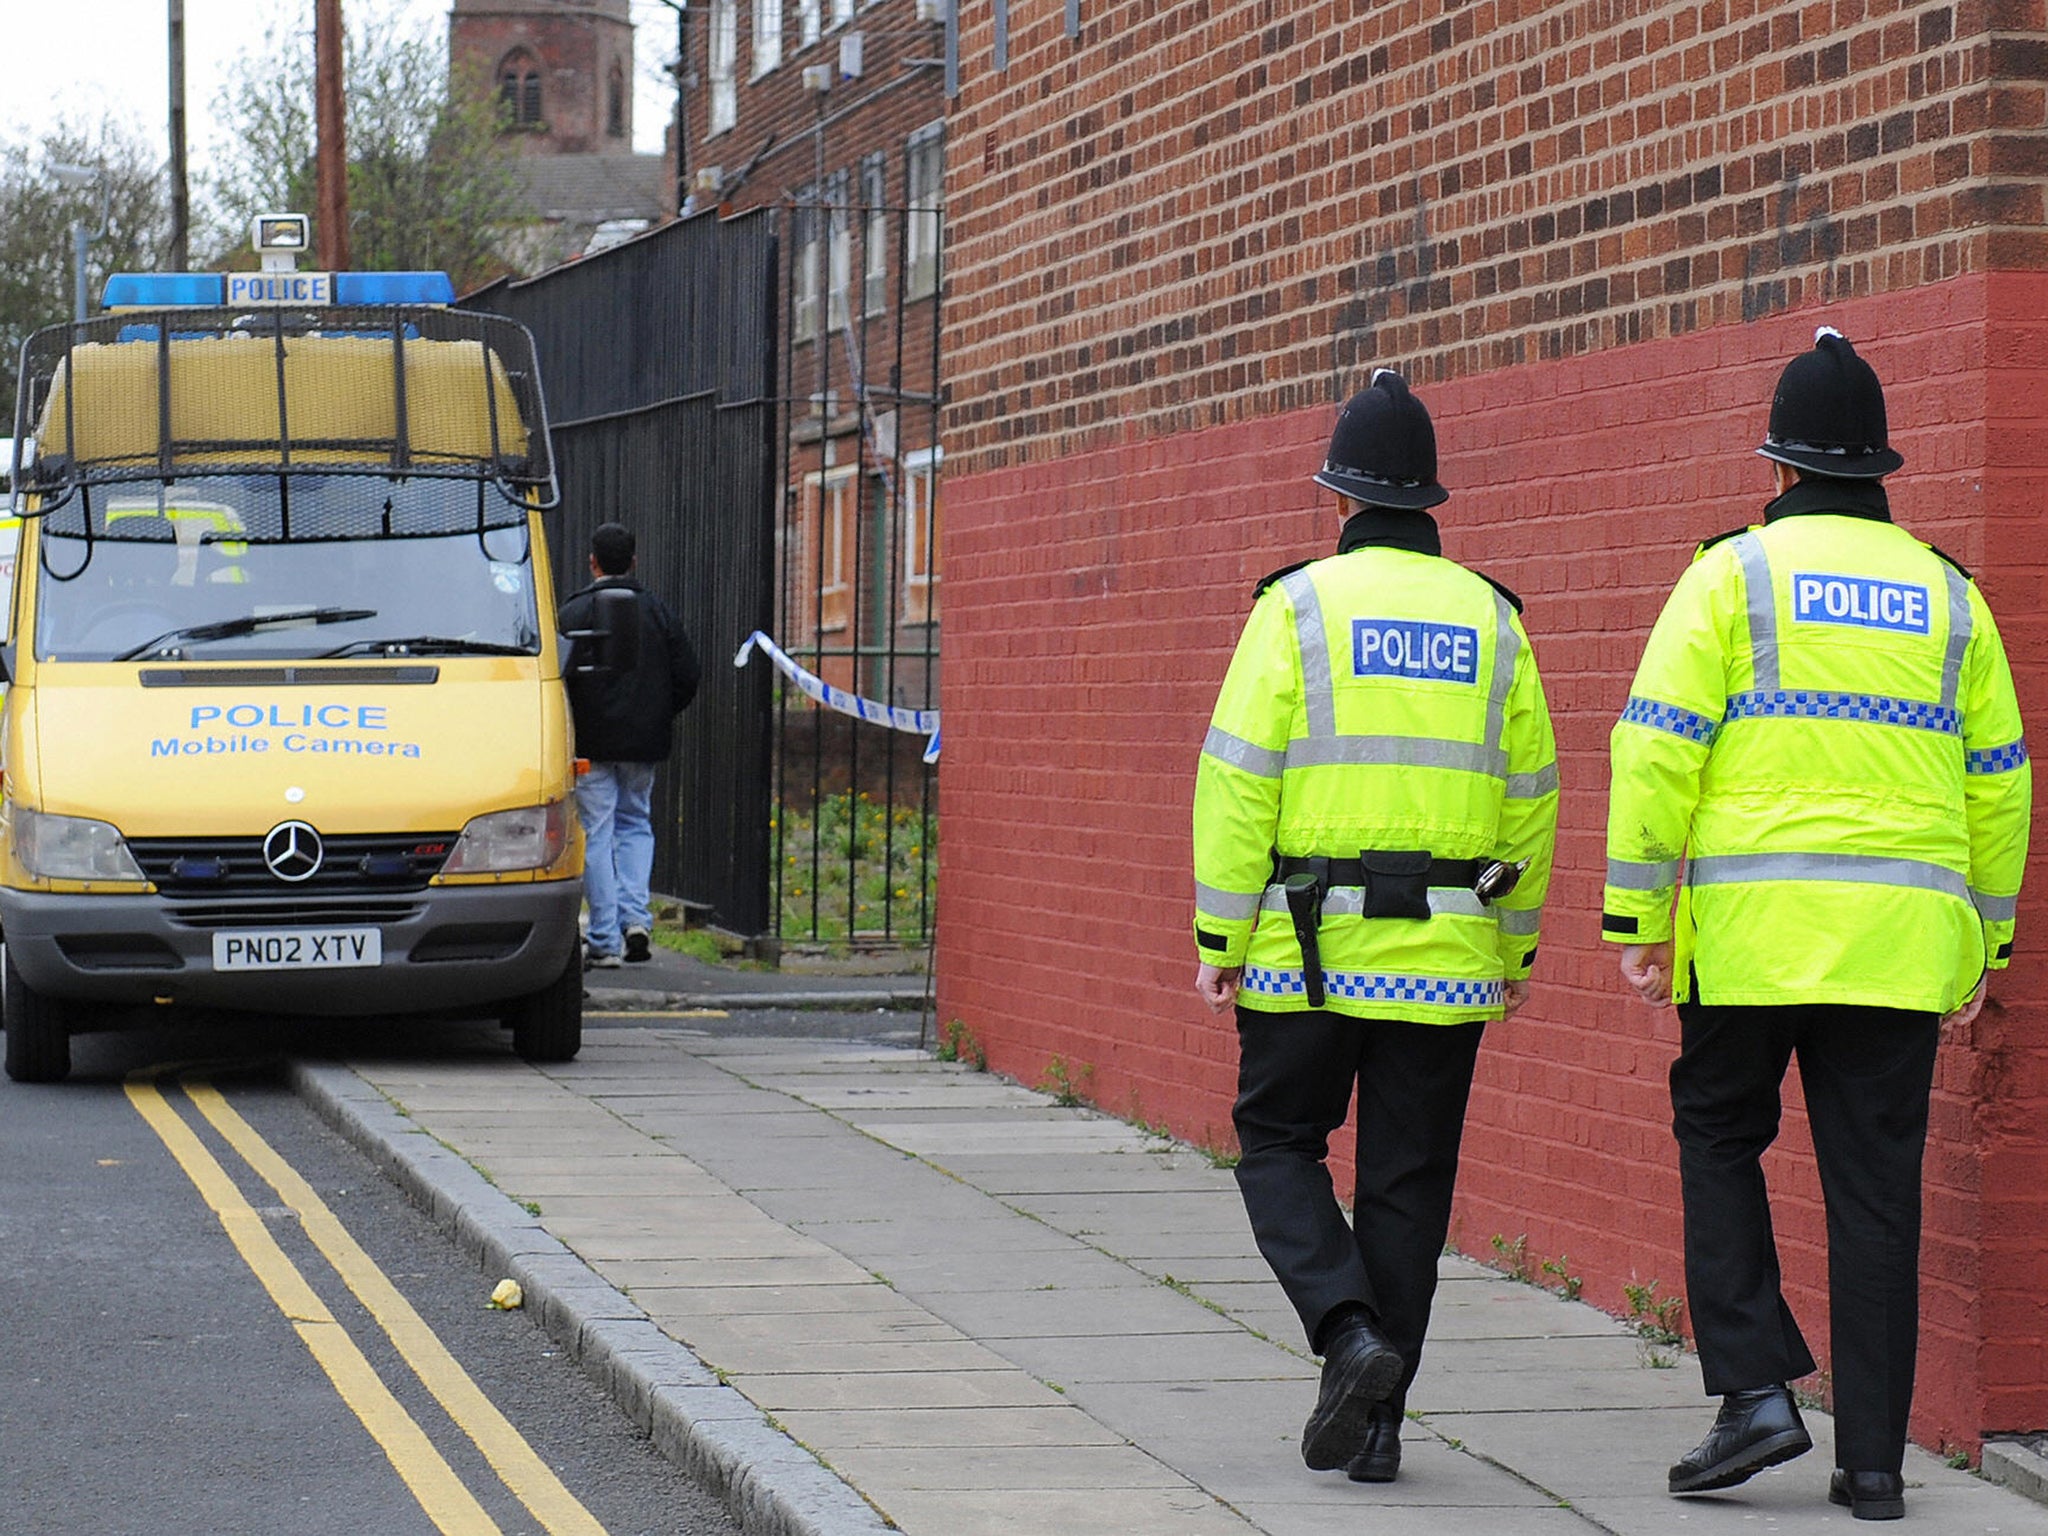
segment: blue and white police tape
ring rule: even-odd
[[[756,646],[816,704],[866,721],[898,730],[928,735],[923,762],[937,762],[940,752],[940,711],[917,710],[887,705],[859,696],[829,684],[796,663],[766,633],[756,630],[749,635],[734,658],[735,667],[745,666]]]

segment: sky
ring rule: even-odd
[[[167,7],[163,0],[0,0],[0,48],[12,65],[0,93],[0,132],[16,139],[34,135],[46,101],[66,116],[89,123],[111,113],[145,134],[168,154],[168,96]],[[259,47],[270,20],[302,15],[310,46],[313,0],[186,0],[188,154],[195,172],[210,153],[209,110],[229,62]],[[636,150],[658,152],[674,109],[674,87],[661,69],[675,49],[674,13],[656,0],[632,0],[637,56],[634,120]],[[342,0],[345,25],[361,14],[396,16],[401,23],[445,37],[450,0]]]

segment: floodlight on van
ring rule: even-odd
[[[252,223],[252,247],[259,255],[303,252],[310,247],[310,224],[306,215],[287,213],[257,214]]]

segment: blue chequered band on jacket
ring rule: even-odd
[[[1973,774],[1990,774],[2012,771],[2027,763],[2029,757],[2024,737],[2013,742],[1993,749],[1971,750],[1966,753],[1966,772]]]
[[[1622,722],[1637,724],[1665,731],[1702,743],[1710,742],[1719,728],[1719,723],[1695,712],[1658,701],[1631,696],[1620,718]]]
[[[1960,713],[1953,707],[1876,695],[1810,691],[1779,690],[1738,693],[1728,699],[1726,720],[1767,717],[1799,717],[1853,720],[1890,724],[1948,734],[1960,734]]]
[[[1502,982],[1324,971],[1325,993],[1350,1000],[1415,1002],[1452,1007],[1493,1007],[1503,1002]],[[1248,965],[1242,976],[1242,990],[1266,996],[1305,996],[1305,973],[1300,969],[1287,970]]]

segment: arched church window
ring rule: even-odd
[[[520,128],[538,127],[543,123],[541,74],[539,60],[529,50],[517,49],[505,57],[498,69],[499,93],[509,123]]]
[[[610,69],[607,85],[606,112],[607,135],[615,138],[625,136],[625,84],[623,67],[615,60]]]

